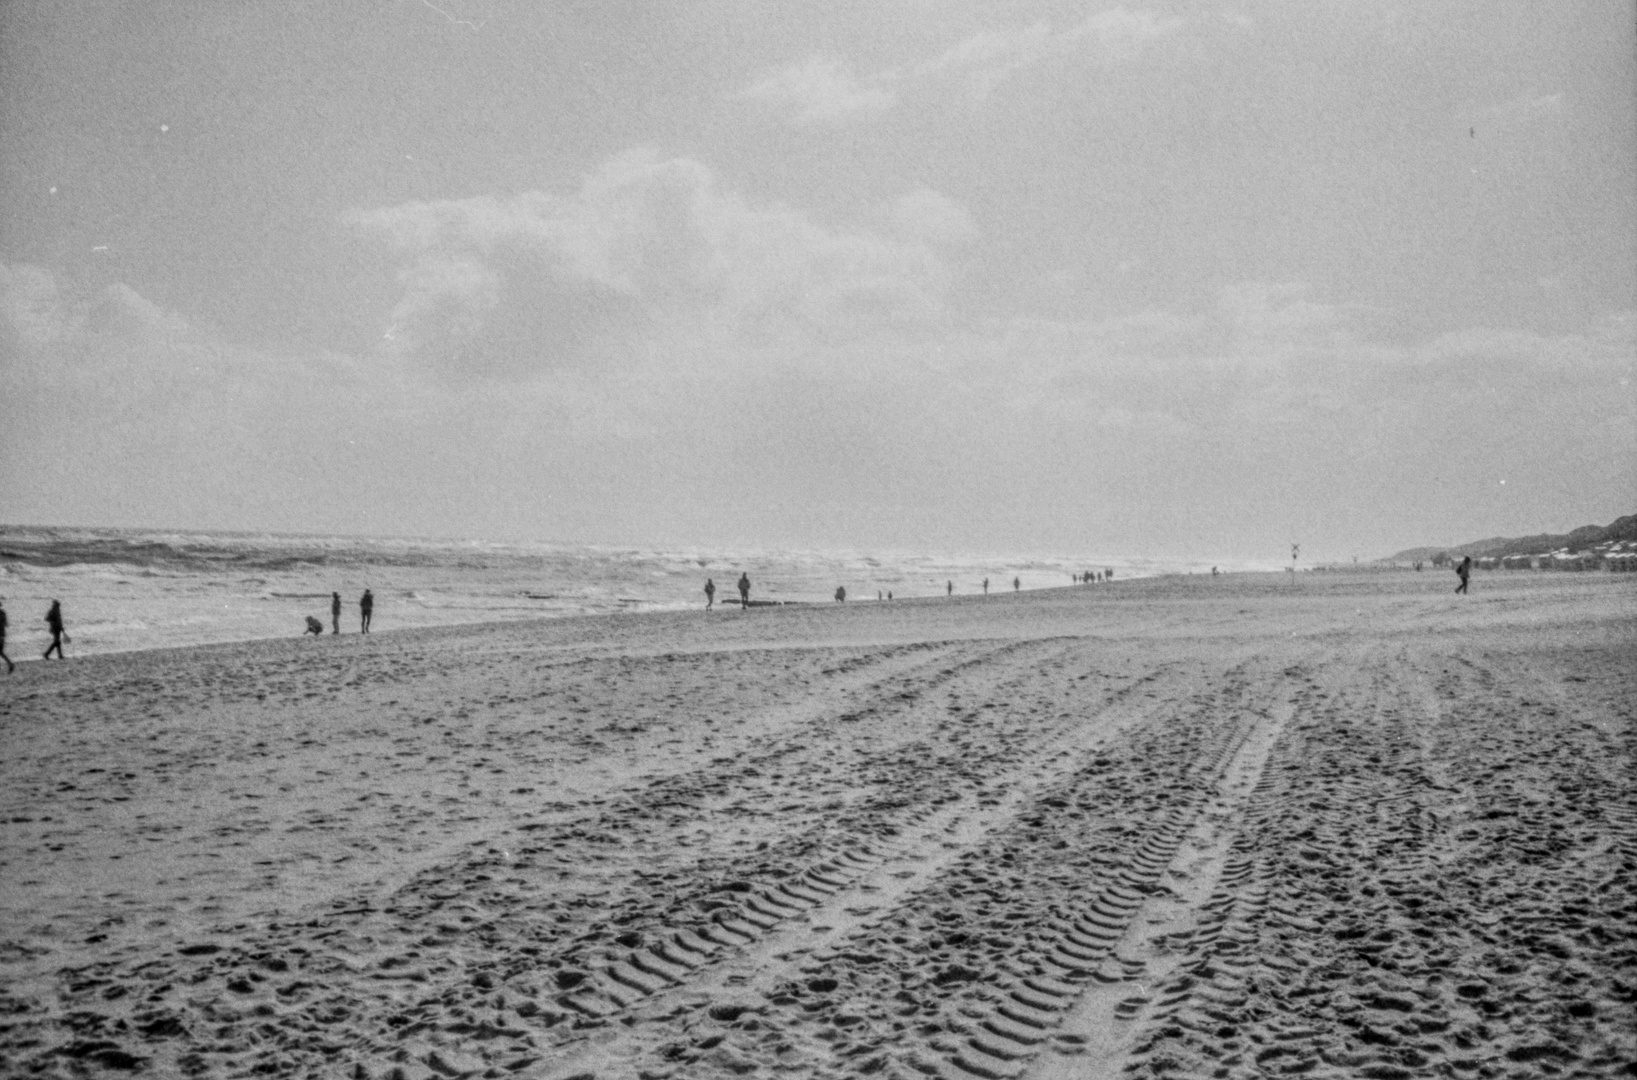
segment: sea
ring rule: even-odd
[[[704,582],[713,579],[719,604],[733,598],[740,573],[749,574],[753,602],[826,604],[842,586],[850,603],[945,595],[950,583],[961,594],[1009,589],[1069,586],[1077,573],[1112,571],[1115,582],[1162,574],[1210,572],[1207,563],[1099,555],[997,557],[923,553],[619,547],[512,542],[0,525],[0,600],[9,616],[7,651],[14,660],[36,657],[50,640],[43,619],[52,599],[62,602],[71,656],[302,635],[309,615],[331,630],[330,594],[341,593],[343,634],[359,631],[359,598],[367,588],[374,594],[372,633],[404,628],[704,607]]]

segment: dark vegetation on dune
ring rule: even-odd
[[[1443,552],[1456,556],[1470,555],[1475,558],[1542,554],[1565,548],[1573,552],[1610,542],[1637,541],[1637,514],[1622,516],[1607,526],[1590,525],[1577,528],[1566,534],[1541,534],[1516,538],[1495,537],[1450,547],[1419,547],[1405,550],[1387,557],[1387,561],[1398,562],[1428,560]]]

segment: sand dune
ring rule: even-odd
[[[622,616],[204,647],[25,665],[0,685],[0,1074],[427,1077],[816,1077],[1621,1076],[1637,1061],[1637,769],[1637,586],[1606,574],[1480,578],[1471,597],[1450,596],[1452,577],[1403,573],[1171,579],[938,601]]]

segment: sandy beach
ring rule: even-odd
[[[864,1076],[915,1078],[1630,1076],[1637,1056],[1637,579],[1609,574],[1487,574],[1457,597],[1452,574],[1353,573],[1179,577],[948,600],[636,614],[217,645],[25,664],[0,684],[0,1073],[9,1076],[627,1077]]]

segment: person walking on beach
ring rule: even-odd
[[[737,583],[738,591],[741,597],[741,603],[742,609],[748,609],[748,601],[750,590],[750,581],[747,573],[742,573],[740,578]]]
[[[984,595],[987,595],[989,590],[989,579],[985,578],[982,584],[982,588]]]
[[[45,618],[52,636],[53,641],[42,656],[48,660],[54,650],[59,659],[64,659],[62,645],[65,638],[63,619],[59,600],[53,599]]]
[[[846,596],[846,591],[843,585],[838,587],[834,595],[835,602],[845,602]]]
[[[1014,592],[1020,591],[1020,578],[1014,576]]]
[[[1472,559],[1467,554],[1456,567],[1455,571],[1459,577],[1460,583],[1454,591],[1458,594],[1466,594],[1468,590]]]
[[[712,579],[708,578],[703,589],[707,599],[706,610],[708,611],[712,609],[714,601],[715,587]]]
[[[948,580],[950,581],[946,581],[946,596],[952,596],[952,580]]]
[[[369,634],[373,608],[373,596],[370,590],[366,588],[360,600],[361,622],[361,633]]]
[[[331,612],[332,618],[332,634],[339,634],[339,618],[342,607],[342,602],[338,592],[332,592]]]
[[[8,621],[8,617],[3,606],[3,601],[0,601],[0,659],[4,659],[8,667],[8,675],[14,671],[15,666],[5,652],[5,640]]]

